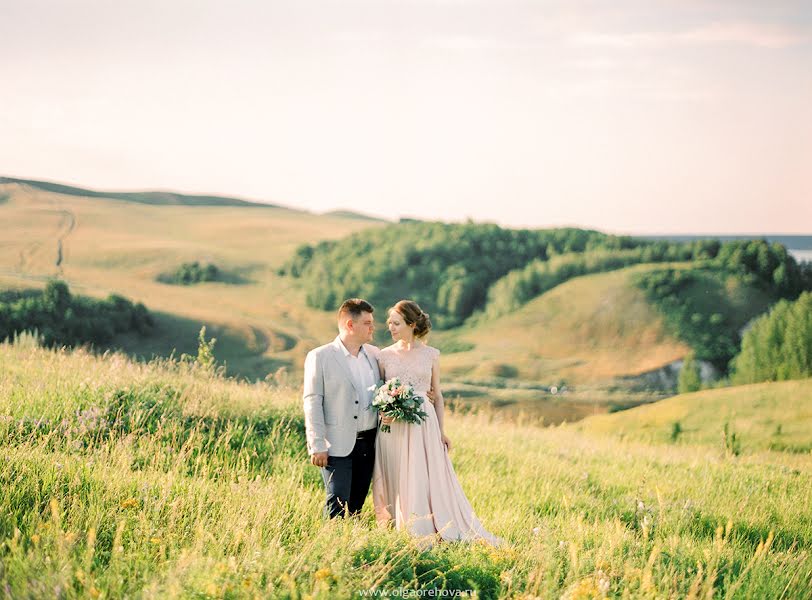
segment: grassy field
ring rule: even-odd
[[[297,390],[225,380],[191,365],[172,362],[137,364],[123,356],[42,350],[29,339],[0,349],[0,595],[12,597],[119,598],[359,598],[373,590],[392,597],[418,590],[475,590],[480,598],[808,598],[812,593],[812,455],[778,451],[751,443],[742,424],[744,444],[738,457],[698,433],[673,444],[647,441],[639,410],[612,416],[616,426],[601,429],[625,435],[589,435],[603,420],[546,429],[501,420],[500,414],[449,415],[447,429],[455,445],[451,456],[466,493],[486,526],[508,541],[502,549],[463,544],[424,545],[400,534],[375,528],[369,504],[358,520],[325,524],[320,517],[323,490],[318,472],[306,462],[300,404]],[[738,389],[732,397],[719,396],[695,426],[679,413],[687,428],[721,429],[726,408],[762,403],[761,393],[808,399],[785,406],[781,422],[809,420],[809,381]],[[812,443],[811,427],[788,431],[796,445]],[[674,400],[695,403],[696,395]]]

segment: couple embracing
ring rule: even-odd
[[[360,512],[372,482],[375,515],[379,525],[405,529],[414,536],[436,536],[444,540],[483,540],[495,546],[503,541],[489,533],[478,520],[458,481],[448,455],[451,444],[444,432],[443,398],[439,383],[439,351],[422,342],[432,326],[428,316],[414,301],[402,300],[389,311],[387,324],[394,343],[381,350],[370,344],[374,333],[374,308],[363,299],[349,299],[342,304],[338,313],[339,334],[333,342],[312,350],[306,357],[303,394],[308,453],[314,466],[320,467],[326,490],[325,514],[331,518]],[[373,394],[380,381],[395,378],[412,386],[427,416],[420,424],[414,424],[380,416],[372,407]],[[379,431],[379,424],[389,425],[390,431]]]

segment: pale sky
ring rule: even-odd
[[[562,0],[556,1],[356,0],[0,0],[0,175],[50,180],[101,189],[158,189],[237,196],[317,211],[346,208],[394,219],[403,216],[447,220],[471,219],[525,227],[572,225],[625,233],[812,233],[812,4],[807,0]]]

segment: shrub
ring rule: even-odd
[[[102,345],[110,343],[116,334],[133,331],[143,335],[149,334],[154,324],[153,317],[142,303],[134,304],[123,296],[113,295],[101,301],[71,294],[66,283],[52,279],[43,291],[9,292],[0,295],[0,340],[9,339],[22,332],[35,330],[46,346],[74,346],[88,343]]]
[[[165,283],[169,283],[179,285],[191,285],[204,282],[217,281],[221,275],[220,269],[212,263],[202,264],[197,261],[189,263],[184,263],[173,273],[159,275],[158,280]]]

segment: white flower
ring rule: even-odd
[[[610,588],[611,584],[609,579],[603,572],[599,571],[598,576],[597,586],[600,593],[605,596],[608,592]]]

